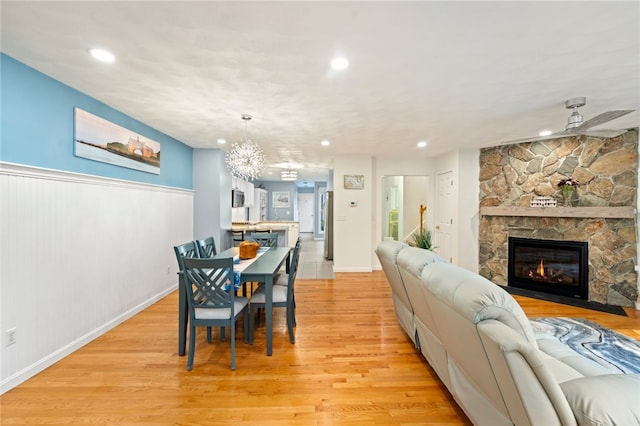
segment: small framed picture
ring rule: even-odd
[[[364,175],[344,175],[344,189],[364,189]]]
[[[273,191],[272,196],[272,208],[290,208],[290,196],[288,191]]]

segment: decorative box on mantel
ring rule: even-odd
[[[532,198],[530,202],[530,207],[556,207],[557,205],[557,201],[555,198],[548,196],[537,196]]]

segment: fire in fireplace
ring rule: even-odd
[[[588,300],[588,242],[546,240],[510,237],[509,242],[508,275],[508,285],[514,287],[564,296]]]

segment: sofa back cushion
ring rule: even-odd
[[[399,268],[416,277],[420,278],[424,267],[433,263],[446,263],[446,260],[434,252],[429,250],[417,248],[417,247],[406,246],[406,249],[402,250],[402,252],[398,254],[398,259],[397,261]]]
[[[405,289],[405,286],[400,275],[396,264],[398,253],[409,246],[405,244],[394,240],[386,240],[379,244],[376,250],[376,254],[380,262],[392,290],[392,297],[395,311],[398,321],[407,334],[416,345],[418,345],[417,341],[413,307]]]
[[[468,270],[447,263],[431,265],[423,270],[422,278],[430,294],[443,302],[456,312],[474,324],[490,319],[496,320],[503,323],[521,335],[531,344],[537,348],[535,336],[526,314],[512,296],[499,286],[480,276]]]
[[[433,329],[434,319],[430,312],[424,295],[420,287],[422,286],[421,279],[422,270],[428,265],[435,263],[442,263],[446,262],[443,258],[431,251],[414,247],[408,247],[399,252],[397,261],[398,268],[414,310],[414,314],[417,320],[430,329]]]
[[[465,410],[474,424],[502,424],[510,416],[479,334],[477,324],[490,319],[498,321],[523,336],[524,340],[535,345],[534,334],[524,313],[512,297],[498,286],[472,272],[448,263],[434,263],[422,268],[422,289],[437,330],[437,334],[446,349],[451,393],[462,405],[469,408]]]
[[[408,247],[408,245],[394,240],[385,240],[379,244],[376,250],[376,254],[381,264],[383,270],[394,294],[406,307],[412,311],[411,305],[397,267],[397,258],[400,251]]]

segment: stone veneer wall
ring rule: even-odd
[[[579,183],[573,206],[636,206],[638,162],[638,128],[615,138],[605,139],[581,136],[481,149],[480,157],[480,206],[513,206],[528,207],[533,196],[554,196],[562,206],[562,194],[556,184],[562,179],[571,177]],[[480,274],[500,285],[507,285],[508,236],[518,237],[575,241],[587,241],[589,245],[589,299],[596,302],[622,306],[633,306],[638,299],[637,278],[634,268],[637,260],[636,229],[635,219],[521,217],[481,216],[480,221],[479,243],[480,257]]]

